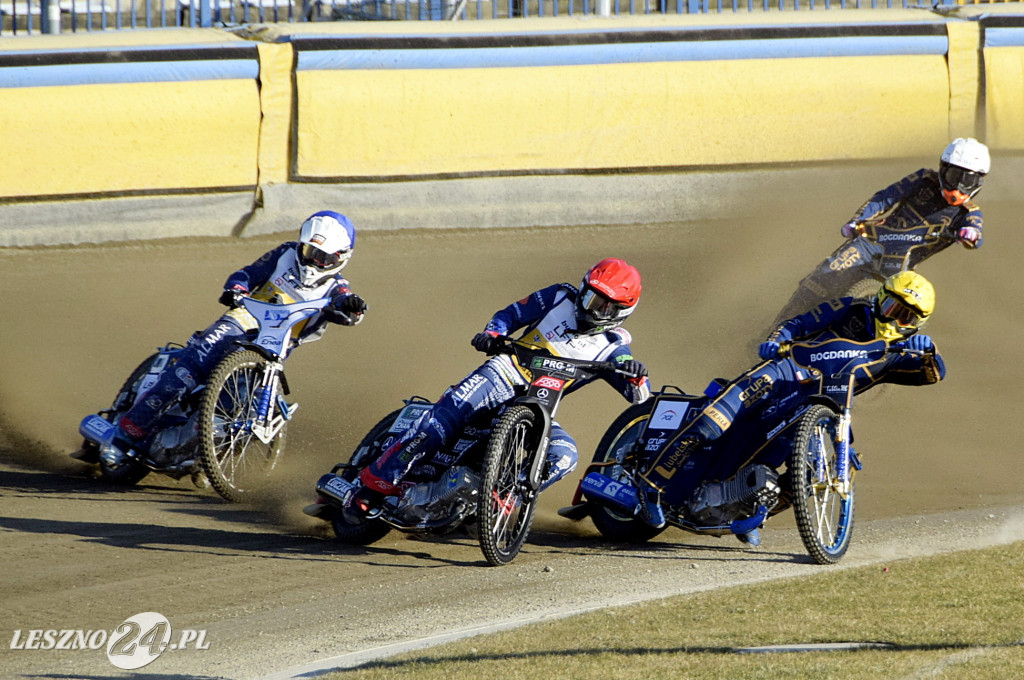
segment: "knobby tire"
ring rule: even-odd
[[[354,481],[360,471],[381,455],[385,449],[384,442],[388,436],[388,432],[403,409],[396,409],[380,420],[360,441],[349,461],[352,466],[343,470],[340,475],[348,481]],[[383,538],[391,531],[391,526],[382,520],[375,518],[356,523],[350,523],[343,516],[340,508],[332,507],[330,511],[330,521],[336,537],[339,542],[350,545],[369,545]]]
[[[482,551],[488,563],[494,567],[509,564],[519,553],[527,537],[534,518],[538,497],[536,492],[530,492],[526,485],[531,465],[537,452],[538,437],[535,414],[527,406],[517,405],[509,409],[494,427],[484,455],[483,477],[478,502],[479,540]]]

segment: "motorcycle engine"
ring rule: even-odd
[[[723,482],[704,482],[694,492],[687,504],[691,517],[700,524],[709,525],[724,525],[738,519],[752,515],[760,505],[764,505],[770,511],[778,501],[780,490],[777,473],[767,466],[754,464],[741,469],[734,478]]]
[[[179,424],[166,427],[158,431],[148,443],[148,458],[154,463],[169,472],[179,471],[183,473],[189,472],[195,463],[195,444],[198,433],[198,410],[187,419]]]
[[[395,511],[395,516],[411,526],[440,522],[449,519],[459,519],[465,515],[465,510],[475,505],[480,485],[479,475],[462,465],[448,469],[438,480],[416,484],[405,491]]]

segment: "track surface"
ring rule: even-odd
[[[152,476],[133,489],[112,488],[91,478],[90,469],[65,455],[77,446],[77,421],[105,405],[136,362],[161,343],[183,340],[220,314],[215,300],[226,274],[277,244],[278,239],[194,239],[152,244],[0,251],[0,271],[7,313],[0,327],[0,527],[3,549],[0,665],[6,677],[120,677],[102,651],[10,650],[14,629],[113,629],[130,616],[152,610],[169,618],[173,630],[206,629],[210,650],[164,652],[141,676],[258,677],[349,652],[501,621],[514,621],[757,579],[813,572],[788,514],[771,521],[760,550],[746,551],[734,540],[693,537],[671,529],[648,546],[627,549],[602,542],[589,521],[573,524],[554,513],[570,499],[577,475],[548,492],[527,548],[509,568],[487,569],[477,545],[467,538],[424,542],[394,534],[364,550],[332,543],[325,526],[300,514],[317,476],[343,457],[377,419],[411,393],[433,398],[481,361],[468,342],[493,311],[545,284],[577,280],[596,259],[617,254],[636,264],[644,274],[645,298],[629,324],[637,356],[648,362],[654,382],[698,391],[714,376],[732,377],[752,362],[755,344],[800,277],[838,244],[838,227],[876,186],[806,187],[815,197],[797,206],[768,195],[748,197],[764,214],[741,211],[717,222],[479,232],[363,232],[347,275],[371,306],[366,322],[357,328],[331,328],[324,340],[296,351],[287,368],[298,410],[276,490],[252,505],[230,505],[187,482]],[[847,565],[1021,538],[1024,500],[1018,456],[1024,428],[1014,413],[1024,376],[1016,351],[1022,337],[1019,202],[984,200],[988,243],[975,254],[952,248],[921,267],[939,289],[938,312],[928,328],[948,360],[948,381],[925,388],[884,387],[859,400],[854,424],[867,467],[858,478],[858,523]],[[584,461],[624,402],[606,387],[593,386],[564,403],[559,420],[576,436]]]

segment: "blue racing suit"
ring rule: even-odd
[[[704,407],[700,414],[676,435],[676,442],[662,448],[656,458],[650,461],[641,476],[652,487],[663,491],[677,470],[702,465],[706,468],[712,461],[695,459],[691,454],[704,445],[721,437],[736,421],[748,418],[773,404],[778,405],[788,396],[799,393],[806,382],[805,372],[789,357],[780,357],[761,363],[730,383]],[[875,340],[875,317],[870,300],[844,298],[821,304],[809,312],[785,321],[768,336],[768,340],[781,343],[796,341],[822,341],[839,338],[862,342]],[[919,385],[935,383],[945,377],[945,366],[941,355],[934,349],[927,354],[887,353],[881,363],[872,365],[871,370],[855,375],[854,394],[861,393],[880,383]]]
[[[510,355],[500,354],[492,357],[457,384],[446,390],[439,400],[406,431],[401,438],[361,473],[360,479],[367,488],[388,495],[398,495],[400,482],[425,456],[437,451],[459,433],[474,416],[484,411],[496,409],[526,391],[528,380]],[[540,290],[494,314],[484,330],[505,336],[526,326],[520,339],[528,344],[545,348],[555,356],[601,361],[625,362],[632,359],[630,333],[620,328],[591,335],[578,332],[575,311],[578,291],[570,284],[556,284]],[[541,488],[546,488],[572,471],[577,466],[578,454],[574,440],[559,424],[552,423],[547,474]],[[651,396],[648,377],[629,379],[617,373],[600,376],[630,401],[639,403]],[[570,393],[590,381],[576,380],[565,392]],[[458,458],[449,456],[444,459],[450,465],[456,465]]]
[[[187,394],[206,381],[215,366],[233,349],[235,342],[258,328],[256,320],[242,307],[227,312],[205,330],[194,333],[172,366],[168,367],[156,382],[117,423],[121,433],[136,444],[150,433],[162,415]],[[297,242],[286,242],[266,253],[255,262],[230,275],[224,285],[225,290],[235,290],[249,294],[256,299],[286,303],[331,297],[332,304],[292,330],[294,343],[299,344],[319,339],[325,331],[328,320],[345,325],[354,325],[362,321],[363,314],[344,314],[338,310],[343,300],[353,294],[346,279],[337,274],[311,286],[301,285],[298,267]]]

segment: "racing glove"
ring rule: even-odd
[[[760,344],[758,351],[758,356],[763,360],[770,360],[776,358],[780,349],[780,343],[773,341],[765,341]]]
[[[935,348],[932,339],[927,335],[916,334],[905,340],[893,343],[891,346],[901,350],[907,350],[934,353]]]
[[[502,344],[498,333],[491,331],[486,331],[477,334],[472,338],[471,343],[475,349],[490,356],[497,354]]]
[[[224,290],[219,297],[219,303],[232,309],[238,308],[242,306],[242,300],[248,292],[247,288],[239,284],[235,284],[230,288]]]
[[[862,232],[862,227],[856,220],[852,220],[842,226],[840,231],[843,237],[849,239],[859,236]]]
[[[627,373],[631,379],[639,379],[648,375],[648,370],[644,363],[635,359],[629,359],[618,364],[618,369]]]
[[[336,306],[341,312],[348,314],[364,314],[368,308],[367,304],[360,296],[353,293],[344,297]]]
[[[981,232],[976,227],[968,226],[960,229],[957,236],[957,240],[966,248],[971,249],[976,247],[981,237]]]

